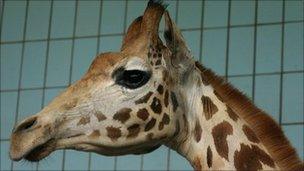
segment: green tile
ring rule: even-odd
[[[65,157],[64,170],[70,171],[68,170],[87,170],[88,168],[88,159],[89,153],[80,151],[70,150],[66,150],[66,155]]]
[[[39,39],[43,39],[47,38],[49,25],[50,12],[51,2],[49,1],[29,1],[28,17],[27,21],[26,30],[26,39],[28,40]]]
[[[260,76],[256,76],[255,89],[255,104],[263,110],[265,111],[271,116],[278,122],[279,120],[280,100],[280,75],[262,75]]]
[[[17,103],[17,92],[1,92],[1,117],[0,115],[1,121],[0,119],[1,126],[0,124],[1,132],[1,139],[6,139],[10,138],[11,133],[13,128],[15,124],[15,118]]]
[[[251,74],[253,70],[253,55],[254,35],[254,31],[253,27],[245,27],[243,28],[232,28],[230,31],[229,49],[228,74],[231,75],[247,74]]]
[[[75,13],[75,9],[76,5],[75,1],[71,1],[69,0],[65,1],[61,0],[63,1],[54,1],[53,4],[52,25],[51,23],[51,37],[53,38],[72,37],[73,33],[73,28]]]
[[[117,168],[115,169],[120,170],[126,170],[124,171],[128,170],[139,171],[140,169],[140,163],[141,159],[140,155],[124,155],[126,156],[121,156],[117,157]]]
[[[154,151],[150,153],[144,155],[143,158],[143,170],[148,170],[146,171],[153,170],[166,170],[167,168],[168,147],[162,146],[161,147]]]
[[[25,45],[24,56],[22,68],[22,72],[21,87],[24,88],[31,88],[42,87],[42,85],[43,87],[46,56],[46,42],[26,42]]]
[[[72,72],[72,82],[73,82],[79,79],[85,74],[96,55],[97,43],[97,38],[88,38],[86,39],[79,39],[75,40],[74,51],[73,63],[71,64],[73,65]]]
[[[289,138],[289,140],[293,146],[296,150],[298,154],[303,161],[304,157],[304,152],[303,154],[304,149],[303,147],[304,141],[303,143],[304,137],[304,126],[303,124],[301,125],[289,125],[283,126],[283,130],[285,131],[285,135]]]
[[[51,41],[49,47],[49,52],[47,69],[46,86],[61,86],[68,85],[69,77],[70,73],[71,53],[72,41],[70,40],[63,40],[61,41]]]
[[[228,1],[205,1],[205,5],[204,20],[204,27],[212,27],[223,26],[227,26],[228,16]]]
[[[275,0],[277,1],[269,0],[265,0],[263,1],[258,1],[258,23],[262,23],[277,22],[281,22],[282,20],[282,9],[283,1],[281,0]]]
[[[291,71],[304,70],[304,60],[303,56],[304,52],[304,30],[303,23],[296,23],[292,24],[286,24],[285,26],[284,45],[284,71]]]
[[[304,120],[304,115],[303,117],[304,110],[303,106],[304,102],[303,98],[304,94],[303,90],[304,84],[303,86],[304,80],[304,74],[302,73],[294,73],[292,74],[284,74],[283,77],[283,92],[282,113],[282,122],[284,123],[297,122],[303,122]]]
[[[281,69],[281,31],[282,33],[281,25],[275,25],[271,26],[261,26],[257,28],[257,39],[256,60],[256,73],[264,73],[279,72]]]
[[[2,27],[1,38],[1,42],[4,41],[11,41],[22,40],[23,38],[23,33],[25,20],[26,6],[26,1],[5,1],[3,15]]]
[[[303,15],[304,8],[303,10],[304,2],[301,0],[289,0],[285,1],[285,21],[292,21],[299,20],[303,20],[304,14]]]
[[[181,1],[179,2],[178,19],[178,24],[180,29],[189,28],[200,28],[201,26],[202,7],[202,1]]]
[[[254,23],[255,9],[255,1],[253,0],[246,0],[244,1],[238,0],[236,1],[231,1],[231,17],[230,24],[233,25],[239,25],[252,24]]]
[[[0,57],[1,63],[1,81],[0,86],[1,84],[1,90],[13,89],[17,89],[18,87],[20,68],[22,49],[22,44],[4,44],[0,46],[0,50],[1,58]]]
[[[99,17],[100,6],[100,1],[79,1],[78,4],[77,22],[76,29],[76,36],[88,36],[97,35],[98,31]]]
[[[226,52],[226,48],[227,40],[226,42],[227,36],[227,29],[217,29],[213,30],[205,30],[203,34],[203,38],[202,57],[202,64],[210,68],[217,73],[221,75],[225,75]]]
[[[119,33],[123,33],[124,29],[124,20],[125,8],[126,2],[124,1],[103,1],[102,4],[102,8],[101,27],[101,34],[108,34]],[[115,11],[115,15],[113,15],[113,11]]]

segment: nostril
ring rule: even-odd
[[[29,129],[35,125],[36,125],[37,121],[37,118],[35,117],[33,118],[31,118],[26,121],[25,121],[16,127],[14,132],[24,131],[28,129]]]

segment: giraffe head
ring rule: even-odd
[[[186,76],[181,77],[179,73],[187,73],[187,68],[183,63],[189,63],[182,60],[181,56],[188,52],[185,45],[179,32],[170,18],[163,5],[155,1],[150,1],[142,17],[135,19],[128,29],[123,41],[120,52],[101,54],[95,58],[85,75],[78,81],[69,87],[38,113],[27,118],[16,125],[11,136],[10,156],[14,160],[26,159],[32,161],[37,161],[47,156],[52,152],[59,149],[71,149],[94,152],[105,155],[139,154],[149,152],[172,139],[178,132],[180,125],[178,121],[182,112],[182,105],[177,101],[178,95],[175,91],[180,83]],[[166,27],[164,33],[167,45],[164,45],[158,35],[159,21],[165,12]]]

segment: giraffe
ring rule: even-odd
[[[278,125],[274,120],[252,104],[249,99],[220,77],[193,59],[190,51],[181,33],[166,10],[166,6],[160,1],[150,0],[143,15],[134,20],[130,26],[123,40],[120,52],[114,52],[102,53],[95,58],[85,75],[78,81],[69,87],[38,113],[27,118],[16,125],[11,136],[10,156],[12,160],[19,160],[38,161],[46,157],[56,150],[65,149],[71,149],[113,156],[128,154],[142,154],[151,152],[160,146],[165,145],[176,151],[187,159],[195,170],[259,170],[263,169],[272,170],[282,169],[299,170],[303,169],[303,164]],[[158,35],[159,22],[164,14],[165,19],[164,44]]]

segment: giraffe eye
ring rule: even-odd
[[[118,72],[116,76],[116,82],[117,84],[130,89],[135,89],[142,86],[146,84],[150,78],[151,75],[150,72],[138,70],[122,70]]]

